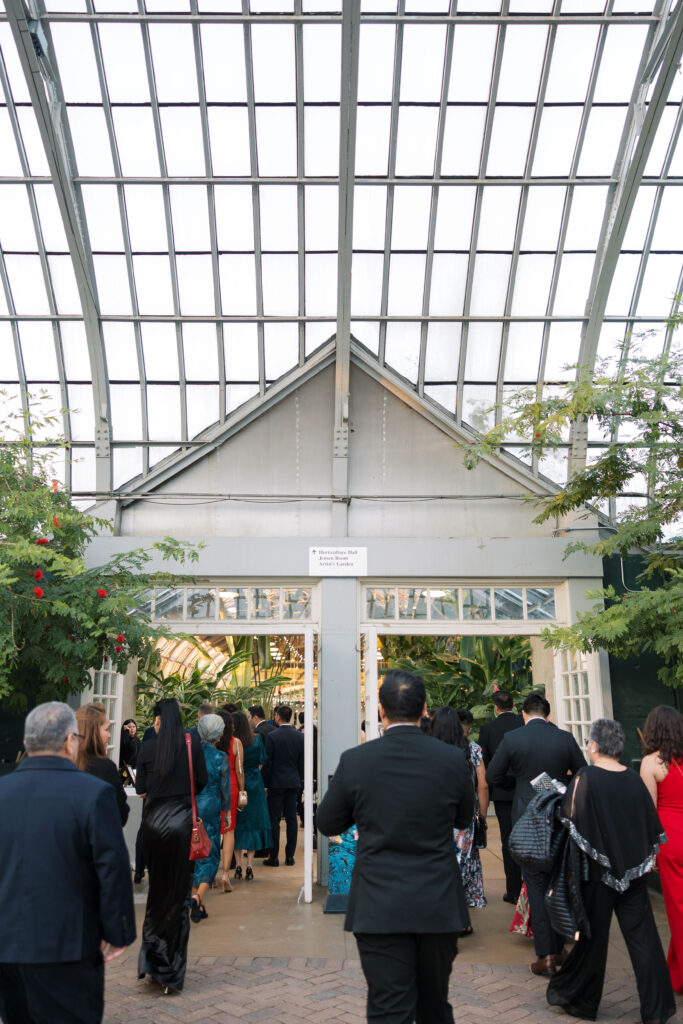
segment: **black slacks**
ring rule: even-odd
[[[100,952],[93,956],[80,961],[61,963],[18,964],[0,963],[0,1018],[4,1024],[101,1024],[104,1010],[104,965]]]
[[[280,822],[284,812],[286,826],[286,839],[285,856],[293,859],[296,849],[298,831],[297,814],[297,797],[299,790],[295,788],[275,788],[269,787],[267,801],[271,821],[272,839],[271,857],[275,859],[279,858],[280,840]]]
[[[391,1024],[453,1024],[453,1011],[448,999],[448,985],[453,961],[457,953],[457,933],[401,934],[355,934],[362,967],[368,986],[367,1009],[367,1021]]]
[[[537,957],[544,957],[551,954],[559,954],[564,946],[564,938],[552,929],[545,906],[544,897],[550,881],[550,875],[545,873],[525,871],[523,875],[527,888],[534,942],[534,946]]]
[[[633,965],[640,1000],[641,1018],[644,1022],[665,1021],[676,1013],[676,1005],[666,961],[648,897],[646,878],[634,880],[625,892],[620,893],[599,881],[582,882],[582,896],[591,930],[591,938],[580,937],[561,969],[549,982],[546,998],[551,1005],[569,1007],[584,1019],[595,1020],[603,991],[611,917],[615,913]]]
[[[500,830],[502,853],[506,882],[506,894],[518,898],[522,884],[522,875],[520,867],[510,854],[508,846],[508,842],[512,826],[512,800],[507,801],[494,801],[494,807]]]

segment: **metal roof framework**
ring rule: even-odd
[[[336,532],[344,533],[347,495],[350,354],[387,384],[464,433],[487,426],[495,402],[500,413],[510,389],[524,383],[552,387],[568,379],[572,362],[588,373],[605,355],[624,358],[635,334],[649,353],[671,343],[667,320],[678,308],[683,282],[682,2],[659,0],[352,0],[240,0],[29,0],[0,1],[0,382],[8,403],[30,409],[41,389],[63,414],[65,435],[75,455],[61,470],[66,484],[83,500],[146,490],[169,478],[333,360],[336,368],[332,471]],[[528,465],[529,474],[559,481],[598,441],[575,429],[563,453]]]

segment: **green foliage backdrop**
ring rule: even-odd
[[[35,443],[36,433],[56,429],[54,418],[41,419],[35,414],[16,416],[0,425],[0,682],[0,702],[8,712],[21,712],[40,701],[65,698],[90,686],[90,669],[98,669],[108,657],[117,671],[124,673],[131,659],[145,658],[165,630],[152,625],[144,610],[149,586],[179,580],[169,573],[148,573],[146,569],[156,553],[176,564],[197,559],[197,548],[169,537],[144,550],[138,549],[113,557],[99,566],[87,569],[84,557],[90,539],[110,528],[108,523],[78,509],[52,476],[47,449],[61,446],[59,439],[43,449]]]

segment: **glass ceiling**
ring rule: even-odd
[[[648,107],[672,54],[667,31],[681,21],[680,5],[652,0],[364,0],[359,4],[317,0],[37,0],[28,15],[21,0],[0,0],[0,385],[16,403],[47,391],[78,454],[64,469],[65,482],[82,495],[95,493],[96,447],[108,479],[96,482],[99,493],[142,478],[283,378],[296,373],[350,321],[354,344],[458,423],[483,428],[489,407],[520,383],[565,381],[568,362],[618,354],[634,333],[648,332],[646,346],[660,350],[683,287],[683,74],[675,73],[651,131],[650,155],[632,181],[624,237],[614,236]],[[343,253],[353,269],[350,300],[336,294]],[[561,454],[533,469],[559,480],[567,465]],[[352,238],[344,238],[344,212],[353,203]],[[342,131],[345,94],[351,99]]]

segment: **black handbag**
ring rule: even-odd
[[[478,811],[474,818],[473,843],[474,847],[478,849],[485,849],[487,846],[487,836],[488,828],[486,820]]]
[[[555,810],[563,799],[563,795],[554,790],[540,792],[533,797],[526,810],[513,827],[509,839],[508,846],[511,856],[524,870],[549,873],[552,869],[559,840],[560,827],[555,825]]]

